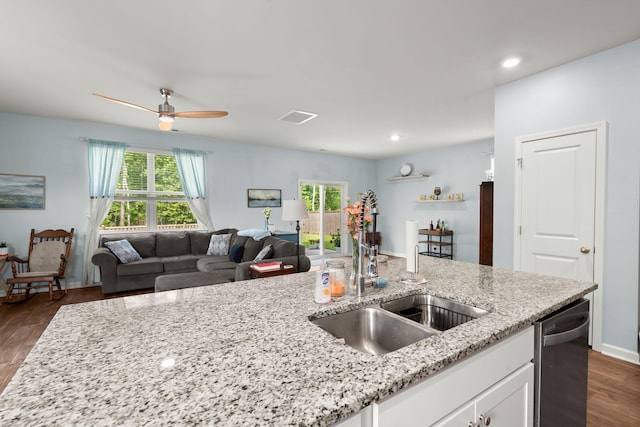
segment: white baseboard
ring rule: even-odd
[[[640,365],[640,353],[635,352],[622,348],[608,344],[602,343],[602,353],[609,356],[625,361]]]

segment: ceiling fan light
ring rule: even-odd
[[[172,128],[172,121],[162,121],[162,119],[159,123],[159,129],[163,131],[170,131]]]
[[[174,117],[173,116],[165,115],[159,115],[159,120],[162,122],[171,123],[174,121]]]

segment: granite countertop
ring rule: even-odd
[[[429,279],[425,285],[406,285],[392,280],[387,288],[370,290],[361,301],[349,295],[324,306],[313,302],[314,272],[62,306],[0,397],[0,425],[179,425],[329,425],[356,413],[365,407],[522,328],[595,289],[595,284],[523,273],[422,256],[420,272]],[[385,355],[362,354],[315,326],[310,319],[409,294],[426,292],[489,310],[490,314]],[[389,260],[390,276],[395,278],[405,267],[404,259]]]

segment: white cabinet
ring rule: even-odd
[[[492,418],[491,426],[531,426],[533,410],[533,372],[532,365],[534,338],[532,326],[492,345],[482,351],[452,365],[414,385],[366,408],[372,417],[362,417],[362,426],[373,427],[430,426],[440,422],[442,426],[455,426],[468,427],[470,421],[477,422],[479,415],[489,414]],[[505,423],[492,420],[510,420],[515,418],[526,422]]]
[[[434,427],[483,427],[491,425],[497,427],[511,427],[515,426],[530,427],[533,423],[533,411],[531,399],[533,392],[533,364],[529,363],[517,371],[440,421],[434,424]]]

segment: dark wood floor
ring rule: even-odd
[[[99,287],[68,290],[67,296],[50,302],[46,293],[40,293],[24,303],[0,304],[0,393],[5,388],[20,365],[61,305],[105,299]],[[640,366],[603,355],[594,351],[590,351],[589,362],[588,407],[588,426],[640,426]],[[107,297],[119,297],[126,294]]]

